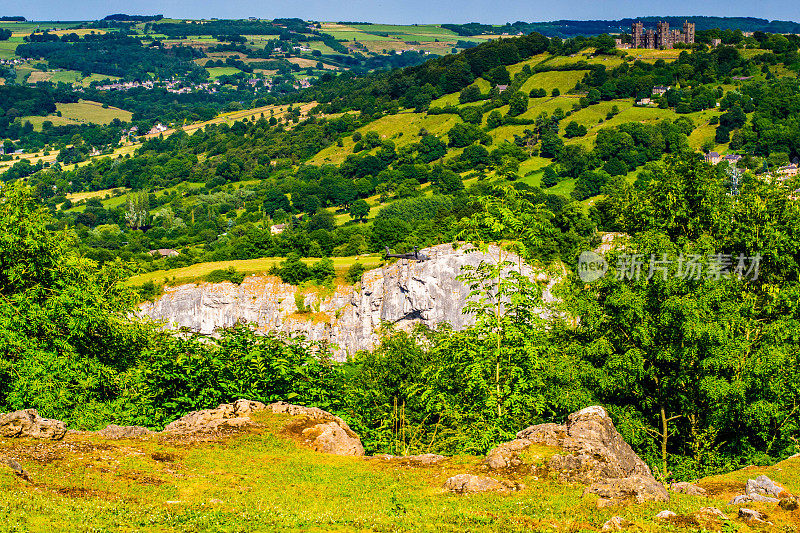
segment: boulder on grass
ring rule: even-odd
[[[295,418],[284,427],[285,432],[299,439],[304,444],[319,452],[338,455],[359,456],[364,456],[364,448],[358,436],[343,419],[319,408],[294,405],[284,402],[276,402],[266,406],[266,409],[275,413],[289,414]]]
[[[557,453],[548,460],[546,468],[564,482],[577,482],[589,485],[585,492],[600,495],[599,506],[616,505],[630,502],[669,501],[669,496],[664,486],[655,479],[646,463],[638,456],[617,431],[604,408],[600,406],[591,406],[569,415],[565,425],[543,424],[532,426],[517,433],[517,439],[501,445],[490,451],[487,457],[487,463],[492,470],[513,467],[521,462],[520,454],[533,444],[560,447],[564,453]]]
[[[704,497],[707,496],[707,491],[701,487],[688,482],[674,482],[669,487],[671,491],[692,496]]]
[[[266,407],[264,403],[241,399],[231,404],[221,404],[215,409],[208,409],[191,412],[166,426],[163,433],[171,434],[187,434],[246,426],[253,423],[249,415]]]
[[[26,409],[3,414],[0,414],[0,437],[15,438],[26,437],[39,439],[62,440],[67,430],[66,425],[63,421],[42,418],[36,409]]]
[[[458,494],[482,492],[506,492],[520,490],[524,489],[524,485],[504,480],[498,480],[488,477],[469,474],[458,474],[447,479],[444,484],[445,489]]]

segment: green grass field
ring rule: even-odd
[[[161,283],[168,279],[170,285],[177,285],[201,280],[213,271],[233,267],[238,271],[247,275],[254,274],[266,274],[272,266],[275,266],[286,259],[281,257],[270,257],[257,259],[223,261],[202,263],[170,270],[160,270],[133,276],[126,281],[126,285],[134,286],[149,282]],[[381,262],[381,257],[374,255],[364,255],[356,257],[336,257],[332,258],[338,276],[343,275],[349,267],[358,262],[369,268],[377,267]],[[311,264],[321,260],[317,258],[307,258],[302,260],[307,264]]]
[[[732,495],[742,492],[746,480],[764,473],[793,493],[800,491],[800,458],[792,458],[771,467],[753,467],[698,481],[710,494],[705,498],[672,493],[668,503],[647,503],[597,509],[595,495],[582,495],[584,486],[523,473],[500,473],[492,476],[525,484],[520,492],[455,495],[442,489],[446,478],[463,472],[483,475],[482,456],[458,455],[432,466],[416,467],[399,461],[319,454],[301,445],[295,434],[284,430],[291,417],[262,412],[252,415],[258,425],[206,437],[149,437],[111,441],[92,434],[69,434],[60,442],[6,439],[0,443],[0,453],[16,459],[30,474],[33,484],[19,479],[7,468],[0,469],[0,504],[9,518],[2,530],[50,533],[68,531],[208,532],[212,531],[397,532],[596,532],[614,515],[632,523],[626,530],[647,533],[665,531],[796,531],[797,512],[785,511],[773,504],[755,502],[746,506],[766,513],[774,526],[763,529],[749,527],[737,518],[737,506],[726,505]],[[692,515],[705,506],[716,506],[732,520],[698,523]],[[558,450],[536,445],[525,453],[531,462],[541,462]],[[665,508],[678,514],[673,522],[662,522],[653,517]]]
[[[42,123],[45,121],[50,121],[55,125],[65,125],[86,123],[103,124],[107,124],[117,118],[125,122],[131,121],[132,113],[118,108],[111,107],[104,109],[100,103],[82,100],[77,103],[60,103],[56,104],[57,110],[61,112],[62,116],[60,117],[55,114],[44,116],[36,116],[22,117],[22,121],[30,121],[37,130],[41,130]]]
[[[535,88],[543,88],[547,90],[548,96],[553,89],[557,88],[563,94],[573,89],[578,82],[582,80],[585,75],[588,71],[549,71],[537,73],[528,78],[521,88],[521,92],[528,93]]]
[[[221,77],[221,76],[239,74],[237,73],[243,72],[237,68],[233,67],[213,67],[205,69],[210,73],[211,78],[215,79]]]

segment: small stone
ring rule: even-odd
[[[619,516],[614,516],[604,523],[601,529],[603,532],[607,532],[620,531],[626,528],[631,523],[623,518]]]
[[[708,519],[718,519],[722,521],[726,521],[730,518],[718,508],[714,507],[701,507],[696,514],[698,517]]]
[[[0,457],[0,464],[4,464],[13,470],[15,475],[26,481],[32,482],[32,479],[29,474],[18,462],[13,459],[9,458]]]
[[[223,500],[215,498],[213,498],[209,500],[209,503],[214,504],[220,504],[224,503]]]
[[[656,517],[654,518],[661,520],[666,520],[672,518],[676,516],[676,513],[670,510],[663,510],[654,516]]]
[[[524,485],[512,482],[502,481],[487,477],[468,474],[458,474],[447,479],[444,485],[445,489],[458,494],[481,492],[496,491],[500,492],[521,490],[524,489]]]
[[[675,482],[670,485],[670,490],[674,492],[695,496],[703,497],[707,496],[707,491],[700,487],[691,483],[685,482]]]
[[[799,506],[798,503],[798,498],[793,496],[792,496],[781,499],[779,502],[779,506],[786,511],[790,511],[797,510]]]
[[[767,516],[760,512],[755,510],[744,508],[740,508],[738,513],[738,517],[743,520],[746,524],[751,525],[756,525],[767,524],[771,525],[771,522],[767,522]]]

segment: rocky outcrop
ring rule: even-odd
[[[121,426],[113,424],[109,424],[103,429],[96,432],[101,437],[112,440],[131,438],[145,437],[153,434],[154,432],[146,428],[139,426]]]
[[[241,322],[256,324],[260,330],[305,335],[309,340],[330,342],[336,346],[334,353],[338,359],[345,361],[347,354],[376,346],[380,337],[378,331],[386,322],[402,329],[409,329],[417,323],[433,326],[446,322],[458,331],[474,323],[474,317],[461,313],[469,294],[468,288],[458,279],[464,265],[477,266],[481,261],[496,262],[498,249],[491,246],[487,253],[469,252],[444,244],[422,250],[430,259],[423,262],[402,260],[365,273],[357,287],[337,287],[333,294],[323,297],[314,293],[302,293],[303,306],[314,310],[314,314],[299,314],[295,298],[298,289],[270,276],[249,276],[239,286],[228,283],[189,285],[165,288],[165,294],[154,302],[142,304],[140,314],[175,328],[184,328],[204,334],[211,334],[219,327],[229,327]],[[521,271],[530,277],[535,274],[530,268],[521,263]],[[543,295],[546,302],[553,299],[547,287]],[[517,258],[511,254],[508,259],[517,263]],[[542,274],[539,281],[546,281]]]
[[[519,432],[516,439],[491,450],[487,456],[487,464],[492,471],[507,468],[518,468],[522,462],[521,453],[534,444],[558,447],[561,451],[554,454],[547,460],[545,468],[564,482],[577,482],[589,485],[585,492],[599,495],[598,506],[616,505],[629,502],[668,501],[669,497],[665,487],[653,477],[648,466],[636,454],[617,431],[605,410],[598,405],[570,414],[565,425],[543,424],[532,426]]]
[[[10,437],[14,438],[25,437],[40,439],[61,440],[66,433],[67,429],[65,423],[58,420],[46,419],[41,417],[36,409],[25,409],[4,414],[0,414],[0,437]]]
[[[520,490],[525,487],[519,483],[503,480],[497,480],[492,478],[470,474],[458,474],[447,479],[444,484],[444,489],[459,494],[482,492],[504,492]]]
[[[253,422],[249,416],[254,411],[261,410],[266,407],[264,403],[241,399],[231,404],[221,404],[215,409],[208,409],[191,412],[167,425],[163,431],[168,434],[187,434],[210,431],[228,428],[236,428],[251,425]]]
[[[759,511],[745,508],[740,508],[738,512],[738,517],[743,520],[746,524],[751,525],[759,526],[772,525],[772,523],[767,520],[767,516]]]
[[[277,402],[265,407],[274,413],[280,413],[289,414],[295,418],[284,427],[284,432],[297,438],[304,444],[319,452],[338,455],[359,456],[364,456],[364,448],[357,434],[353,432],[346,422],[339,417],[315,407],[307,407],[290,404],[283,402]]]

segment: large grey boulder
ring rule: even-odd
[[[566,424],[561,425],[549,423],[532,426],[517,433],[517,438],[490,451],[486,458],[490,470],[500,470],[504,468],[518,468],[522,460],[520,454],[534,444],[551,446],[561,448],[546,462],[546,469],[565,482],[577,482],[589,485],[585,492],[600,495],[599,506],[623,504],[627,502],[670,501],[666,488],[654,478],[649,468],[625,441],[616,429],[604,408],[600,406],[592,406],[569,415]]]
[[[67,430],[66,425],[63,421],[42,418],[36,409],[25,409],[4,414],[0,414],[0,437],[10,437],[14,438],[25,437],[40,439],[62,440]]]
[[[285,426],[284,431],[297,438],[304,444],[319,452],[338,455],[359,456],[364,456],[364,448],[358,436],[343,419],[319,408],[295,405],[284,402],[275,402],[265,407],[268,411],[290,415],[295,418]]]
[[[778,503],[780,498],[789,495],[783,487],[775,483],[765,475],[761,475],[756,478],[748,480],[745,486],[745,494],[735,496],[729,503],[729,505],[738,505],[744,503],[755,502]]]

